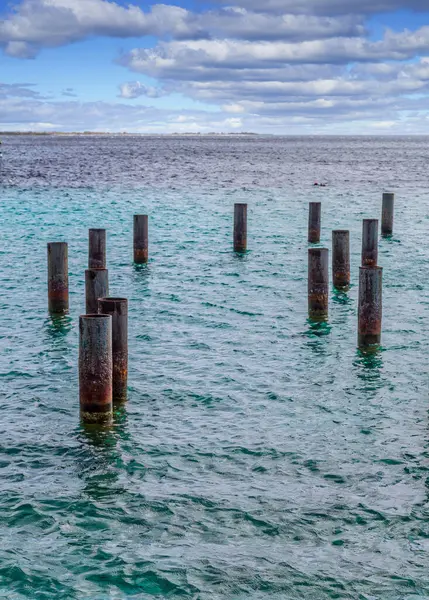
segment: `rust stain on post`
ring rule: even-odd
[[[48,277],[48,307],[50,312],[54,314],[64,314],[68,312],[69,308],[68,270],[68,245],[64,242],[47,243]]]
[[[329,298],[329,251],[325,248],[312,248],[308,250],[308,307],[309,317],[314,320],[326,320],[328,316]]]
[[[79,346],[79,384],[81,419],[87,423],[111,423],[112,414],[112,317],[108,315],[91,314],[79,316],[79,331],[80,335]]]
[[[113,401],[118,403],[127,401],[128,363],[128,301],[124,298],[100,298],[98,302],[98,308],[100,313],[107,314],[112,316],[112,345],[113,367]]]
[[[335,288],[345,290],[349,288],[350,284],[350,235],[348,230],[334,230],[332,233],[332,260],[333,284]]]
[[[360,267],[359,286],[358,328],[358,346],[363,347],[380,344],[381,340],[382,316],[382,267]]]
[[[98,314],[98,299],[105,297],[109,294],[108,275],[108,270],[106,269],[93,268],[85,271],[85,281],[86,303],[86,314]]]
[[[320,243],[321,227],[321,202],[309,202],[309,211],[308,234],[308,243]]]
[[[246,252],[247,248],[247,204],[243,203],[236,203],[234,206],[234,252]]]
[[[148,263],[148,215],[134,215],[133,243],[134,255],[134,262],[138,264]]]
[[[89,229],[89,237],[88,260],[88,269],[106,269],[106,229]]]

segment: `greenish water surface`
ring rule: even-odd
[[[30,187],[3,187],[0,217],[0,597],[10,600],[110,600],[158,598],[223,599],[413,599],[429,597],[428,267],[428,205],[423,188],[398,189],[394,237],[380,242],[379,264],[384,267],[383,347],[375,355],[362,355],[356,350],[357,286],[362,218],[379,216],[381,190],[301,189],[286,187],[251,189],[201,187],[197,189]],[[84,271],[87,259],[87,228],[107,227],[111,294],[130,298],[130,372],[128,405],[116,413],[113,429],[87,430],[79,424],[77,375],[78,315],[84,312]],[[347,295],[331,291],[329,324],[315,327],[306,320],[307,251],[306,234],[308,200],[323,200],[323,244],[329,245],[332,228],[351,229],[353,286]],[[46,311],[46,242],[69,241],[71,316],[52,321]],[[150,263],[138,268],[132,265],[132,215],[147,212],[150,216]],[[249,253],[240,257],[231,251],[233,202],[249,203]]]

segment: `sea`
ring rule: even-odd
[[[413,600],[429,597],[429,137],[99,136],[3,136],[0,198],[0,597],[9,600],[111,600],[163,598],[202,600]],[[110,293],[129,299],[129,385],[127,405],[116,407],[113,427],[89,428],[80,423],[78,383],[78,317],[85,312],[84,281],[90,227],[106,228]],[[379,263],[383,268],[383,328],[381,348],[368,354],[357,349],[357,304],[362,218],[380,218],[382,192],[395,192],[394,236],[379,241]],[[329,321],[313,324],[307,317],[307,236],[308,202],[322,201],[322,246],[331,248],[331,230],[350,229],[352,286],[348,292],[330,291]],[[70,315],[52,319],[47,312],[47,241],[69,242]],[[149,214],[150,261],[145,267],[132,265],[132,215]],[[233,203],[248,202],[248,252],[235,255],[232,246]]]

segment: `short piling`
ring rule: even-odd
[[[246,252],[247,248],[247,204],[243,203],[235,203],[234,208],[234,252]]]
[[[113,298],[105,297],[99,299],[98,304],[99,313],[112,315],[112,344],[113,366],[113,401],[118,403],[127,401],[128,360],[128,301],[124,298]]]
[[[380,344],[381,340],[382,312],[382,276],[383,268],[376,266],[368,267],[360,267],[359,288],[358,325],[358,347],[366,347]]]
[[[382,216],[381,233],[383,237],[387,237],[393,235],[394,209],[394,193],[383,193],[382,204]]]
[[[308,234],[308,243],[320,243],[321,227],[321,202],[309,202],[309,211]]]
[[[64,242],[53,242],[47,244],[48,276],[48,305],[49,311],[53,314],[64,314],[68,312],[69,308],[68,270],[68,245]]]
[[[349,288],[350,284],[350,235],[348,230],[334,230],[332,233],[332,262],[333,284],[335,288],[345,290]]]
[[[143,264],[148,262],[148,215],[134,215],[134,262],[137,264]]]
[[[109,292],[108,279],[108,269],[93,268],[85,270],[85,283],[86,305],[86,314],[98,314],[98,299],[108,296]]]
[[[308,310],[310,319],[315,320],[326,320],[328,317],[329,295],[329,251],[325,248],[312,248],[308,250]]]
[[[362,238],[362,266],[367,266],[372,267],[377,266],[378,260],[378,241],[379,221],[376,219],[363,219]]]
[[[79,321],[79,386],[81,419],[87,423],[109,423],[112,418],[112,381],[113,377],[112,366],[112,319],[110,315],[91,314],[80,316]]]
[[[91,269],[97,268],[100,269],[106,269],[106,229],[89,229],[89,241],[88,264],[88,268]]]

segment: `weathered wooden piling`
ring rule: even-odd
[[[148,262],[148,215],[134,215],[134,262],[137,264],[143,264]]]
[[[79,376],[80,408],[82,420],[88,423],[108,423],[112,417],[112,381],[113,377],[112,366],[112,319],[111,315],[93,314],[79,316],[79,323]]]
[[[69,308],[68,270],[68,245],[64,242],[53,242],[47,244],[48,276],[48,307],[50,312],[54,314],[64,314],[68,312]]]
[[[383,237],[387,237],[393,235],[394,209],[394,193],[383,193],[382,204],[382,214],[381,233]]]
[[[108,270],[104,268],[94,268],[85,270],[85,281],[86,303],[86,314],[98,314],[98,299],[106,297],[109,293],[108,278]]]
[[[99,313],[112,315],[112,344],[113,366],[113,402],[123,402],[127,400],[128,360],[128,301],[124,298],[113,298],[105,297],[99,299],[98,304]]]
[[[89,229],[89,239],[88,262],[88,268],[92,269],[96,268],[101,269],[106,269],[106,229]]]
[[[309,202],[309,210],[308,233],[308,243],[320,243],[321,227],[321,202]]]
[[[310,319],[317,320],[326,320],[328,316],[329,296],[329,251],[325,248],[312,248],[308,250],[308,310]]]
[[[379,221],[376,219],[363,219],[362,238],[362,266],[377,266],[378,260],[378,241]]]
[[[332,233],[332,264],[333,284],[335,288],[346,290],[350,285],[350,235],[348,230],[334,230]]]
[[[247,249],[247,203],[235,203],[234,208],[234,252],[245,252]]]
[[[382,312],[382,276],[383,268],[376,266],[360,267],[359,286],[358,325],[358,343],[359,347],[365,347],[379,344],[381,340]]]

